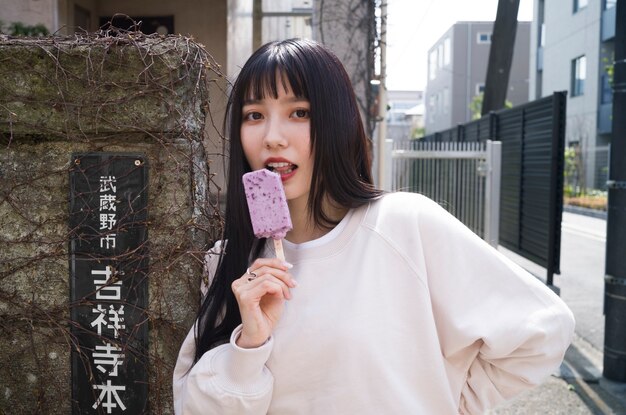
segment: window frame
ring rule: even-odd
[[[570,92],[572,97],[576,97],[584,95],[585,91],[586,75],[587,70],[586,66],[587,64],[586,55],[581,55],[571,60],[571,73]]]
[[[588,7],[588,0],[573,0],[573,14],[575,14]],[[580,4],[583,3],[585,4]]]
[[[492,33],[490,32],[477,32],[477,36],[476,40],[477,44],[482,44],[486,45],[487,44],[491,44],[492,40]],[[488,40],[485,41],[481,40],[481,36],[484,35],[488,36]]]
[[[435,80],[437,77],[438,69],[439,69],[437,65],[438,63],[438,48],[434,46],[429,53],[428,58],[428,72],[429,80]]]

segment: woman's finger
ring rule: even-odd
[[[283,298],[287,299],[291,299],[290,287],[281,279],[270,273],[266,273],[249,281],[246,281],[238,286],[240,297],[244,293],[250,294],[250,298],[259,298],[267,293],[274,294],[278,293],[275,287],[279,288]],[[249,298],[247,294],[244,299]]]
[[[288,286],[293,288],[297,285],[291,274],[284,270],[265,265],[257,268],[250,267],[244,277],[245,280],[252,280],[262,275],[269,274],[281,280]]]
[[[251,264],[250,269],[253,270],[266,266],[284,271],[286,271],[294,266],[289,263],[285,262],[277,258],[258,258]]]

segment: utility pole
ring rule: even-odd
[[[382,189],[385,187],[386,179],[386,150],[387,128],[386,118],[387,110],[386,68],[386,30],[387,8],[387,0],[381,1],[381,15],[380,60],[380,75],[378,117],[377,154],[378,176],[378,187]]]
[[[253,0],[252,29],[252,50],[254,51],[258,49],[263,44],[262,39],[263,10],[263,0]]]
[[[616,14],[614,48],[613,107],[611,148],[610,153],[608,191],[608,205],[605,276],[605,332],[603,377],[618,382],[626,382],[626,116],[626,46],[626,0],[618,0],[616,6]]]
[[[512,61],[517,27],[517,17],[519,6],[519,0],[499,0],[496,18],[493,28],[485,85],[481,114],[484,116],[490,112],[504,108],[507,92],[511,65]]]

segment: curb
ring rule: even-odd
[[[571,345],[567,352],[561,368],[560,377],[570,384],[574,385],[576,391],[589,407],[601,414],[626,414],[626,383],[613,382],[602,377],[603,359],[603,353],[576,333]]]
[[[563,205],[563,211],[571,213],[580,214],[586,216],[602,219],[607,219],[607,212],[599,210],[586,208],[577,206],[569,205]]]

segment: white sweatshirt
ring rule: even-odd
[[[270,340],[257,349],[243,349],[234,344],[241,327],[234,331],[230,342],[210,350],[192,367],[195,346],[193,328],[183,343],[174,374],[174,402],[176,414],[340,414],[478,414],[541,382],[558,367],[573,336],[574,321],[571,311],[550,289],[488,245],[437,204],[418,194],[394,193],[353,211],[317,247],[285,245],[285,254],[298,283]]]

